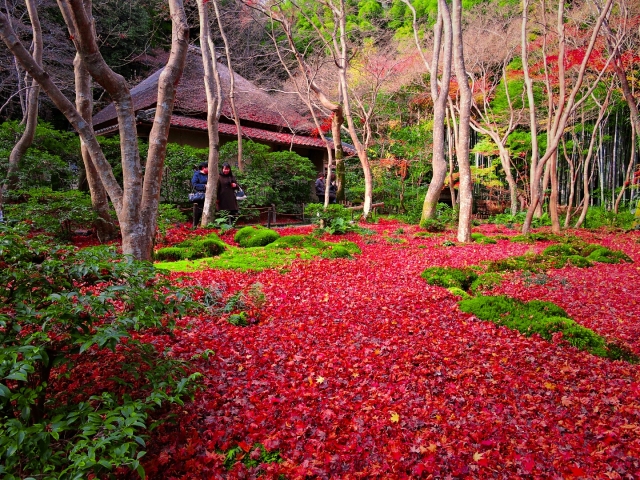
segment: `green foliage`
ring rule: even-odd
[[[515,215],[508,213],[504,213],[493,216],[488,219],[489,223],[505,225],[511,227],[516,224],[523,224],[525,220],[527,212],[519,212]],[[538,228],[544,226],[551,226],[551,221],[549,215],[545,212],[540,218],[533,217],[531,224],[531,228]]]
[[[309,217],[313,223],[317,225],[320,233],[328,233],[332,235],[339,234],[344,234],[353,231],[358,231],[359,227],[350,220],[352,213],[340,204],[329,204],[325,210],[324,204],[310,204],[305,207],[305,216]]]
[[[185,249],[178,247],[166,247],[156,250],[154,256],[156,260],[161,261],[175,261],[183,259],[183,256]]]
[[[446,230],[446,225],[441,220],[435,219],[425,219],[420,221],[420,227],[431,233],[442,232]]]
[[[633,228],[634,224],[634,214],[629,209],[623,208],[620,209],[618,215],[613,211],[601,206],[593,206],[588,209],[586,219],[584,225],[586,228],[595,229],[603,227],[629,229]]]
[[[458,304],[463,312],[471,313],[481,320],[490,321],[518,331],[524,335],[529,336],[535,333],[547,340],[552,340],[560,334],[562,339],[578,349],[587,351],[595,355],[612,359],[623,359],[637,361],[629,352],[617,345],[613,344],[609,345],[606,340],[591,330],[578,324],[574,320],[570,319],[564,310],[552,303],[536,300],[526,303],[507,296],[480,296],[463,300]]]
[[[509,238],[510,241],[516,243],[528,243],[532,244],[540,241],[544,241],[557,240],[557,236],[553,234],[541,233],[529,233],[527,234],[517,235]]]
[[[181,145],[170,143],[167,146],[167,150],[161,187],[161,197],[163,202],[177,204],[187,202],[189,193],[191,192],[191,179],[195,170],[197,169],[197,165],[208,160],[208,149],[199,149],[186,145]]]
[[[77,171],[82,165],[79,141],[75,133],[56,130],[49,124],[45,122],[39,122],[36,130],[36,134],[32,145],[25,153],[18,166],[16,190],[22,190],[43,187],[47,187],[53,190],[66,190],[77,180]],[[17,121],[8,121],[0,124],[0,180],[4,180],[7,172],[10,153],[24,131],[24,125],[20,125]]]
[[[262,227],[257,227],[247,226],[249,227],[244,227],[238,231],[234,237],[234,239],[241,247],[246,248],[264,246],[276,241],[281,236],[276,231]]]
[[[315,168],[309,159],[290,151],[270,152],[268,146],[249,141],[243,141],[243,160],[245,164],[244,172],[233,171],[236,177],[250,199],[250,203],[256,205],[277,205],[279,211],[290,212],[299,212],[301,204],[309,202],[311,185],[316,176]],[[220,152],[220,162],[228,162],[232,165],[237,165],[237,142],[229,142],[222,146]]]
[[[262,444],[256,443],[246,451],[239,445],[231,448],[225,452],[219,452],[225,455],[224,465],[227,470],[231,470],[234,465],[238,462],[242,462],[247,468],[253,468],[262,464],[277,463],[281,463],[283,460],[278,451],[272,452],[268,451]]]
[[[14,191],[7,197],[11,203],[6,204],[4,208],[6,217],[11,220],[18,222],[23,222],[31,224],[34,230],[41,231],[65,240],[70,239],[74,230],[93,225],[98,218],[92,208],[91,200],[88,194],[76,190],[62,191],[53,191],[47,187],[35,189]]]
[[[230,315],[227,319],[228,323],[235,326],[248,326],[249,324],[246,312],[242,312]]]
[[[468,268],[464,269],[460,269],[452,267],[430,267],[421,272],[421,277],[429,284],[447,288],[456,287],[465,291],[469,289],[472,284],[478,277],[476,272]]]
[[[163,203],[159,204],[157,220],[157,230],[160,237],[164,238],[168,229],[177,224],[183,223],[187,221],[186,216],[174,205]]]
[[[144,477],[140,459],[144,453],[144,434],[153,411],[173,403],[180,404],[191,395],[196,374],[190,374],[188,365],[131,338],[131,332],[151,329],[172,330],[177,318],[200,307],[191,301],[187,291],[176,288],[149,264],[124,258],[108,247],[95,247],[78,251],[52,243],[45,237],[28,238],[24,227],[12,228],[0,227],[0,302],[3,306],[0,322],[0,471],[4,478],[84,478],[107,475],[116,468],[124,467]],[[85,382],[87,371],[102,367],[108,361],[110,379],[105,378],[97,384]],[[52,385],[69,385],[66,389],[52,391]],[[117,352],[118,359],[109,352]]]

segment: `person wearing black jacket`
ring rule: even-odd
[[[222,167],[222,171],[219,176],[218,180],[217,197],[218,211],[229,211],[229,220],[232,225],[238,214],[238,205],[236,197],[236,190],[239,188],[236,180],[232,173],[230,165],[225,162]]]
[[[194,172],[191,181],[192,188],[197,192],[205,192],[208,179],[208,163],[203,162],[198,165],[198,170]],[[202,199],[194,202],[193,209],[193,228],[197,228],[202,216],[204,204],[204,196]]]

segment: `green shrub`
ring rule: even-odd
[[[9,219],[18,222],[25,222],[31,224],[34,230],[43,232],[64,240],[69,240],[76,229],[85,229],[94,225],[98,217],[93,210],[89,194],[75,190],[63,191],[53,191],[49,188],[39,188],[29,190],[13,191],[9,199],[10,203],[4,204],[4,215]]]
[[[186,222],[187,218],[175,205],[167,204],[164,203],[159,205],[157,224],[157,229],[161,238],[164,238],[168,229],[177,224]]]
[[[325,209],[323,204],[316,203],[305,206],[305,214],[311,221],[322,229],[322,232],[333,234],[343,234],[352,231],[358,230],[357,225],[352,225],[350,222],[352,214],[350,210],[347,210],[342,204],[331,204]]]
[[[162,248],[156,251],[154,256],[155,260],[162,261],[177,261],[183,259],[184,248],[176,247],[168,247]]]
[[[205,257],[210,257],[218,255],[225,251],[226,245],[219,239],[209,238],[205,238],[194,243],[191,248],[199,251],[205,253]]]
[[[248,324],[247,316],[246,312],[242,311],[243,312],[236,313],[229,316],[227,320],[231,325],[238,326],[248,326],[249,322]]]
[[[96,247],[79,250],[54,244],[44,238],[28,238],[22,229],[10,229],[0,226],[0,303],[4,308],[0,315],[0,468],[3,478],[106,478],[118,468],[145,475],[139,460],[144,453],[144,437],[158,409],[164,414],[170,404],[181,404],[192,395],[196,374],[189,374],[189,365],[133,338],[132,333],[149,331],[172,332],[176,319],[185,314],[195,314],[201,307],[190,300],[190,292],[175,287],[148,262],[139,262],[117,255],[114,248]],[[97,365],[106,369],[102,378],[87,383],[87,376]]]
[[[478,277],[477,273],[470,269],[461,269],[450,267],[431,267],[426,269],[421,273],[421,277],[429,284],[447,288],[456,287],[466,291]]]
[[[495,287],[500,285],[503,279],[501,274],[497,273],[490,272],[479,275],[477,279],[473,281],[470,287],[471,292],[475,294],[481,291],[491,290]]]
[[[446,230],[446,224],[441,221],[442,220],[436,219],[426,219],[420,221],[420,227],[429,232],[434,233],[438,232],[442,232]]]

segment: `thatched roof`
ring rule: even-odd
[[[238,74],[234,74],[236,107],[242,124],[270,130],[309,133],[314,127],[294,96],[284,98],[272,96]],[[204,71],[200,49],[196,47],[189,47],[185,68],[177,89],[174,114],[194,118],[206,118],[207,106],[206,95],[203,81]],[[155,107],[157,101],[158,81],[163,67],[152,74],[139,84],[131,89],[131,93],[135,112]],[[217,66],[222,84],[223,101],[221,122],[229,121],[233,118],[229,101],[230,79],[230,72],[225,64],[218,62]],[[93,116],[93,123],[96,128],[107,125],[116,119],[115,107],[111,104]]]

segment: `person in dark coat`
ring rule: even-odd
[[[198,169],[194,173],[191,180],[192,188],[197,192],[205,192],[208,179],[208,163],[203,162],[199,164]],[[204,204],[204,198],[193,203],[193,228],[197,228],[202,216]]]
[[[329,188],[329,204],[333,204],[337,203],[337,187],[335,174],[332,174],[330,183]]]
[[[320,203],[324,204],[325,196],[325,182],[324,173],[320,172],[315,182],[315,191],[316,195],[318,198]]]
[[[217,195],[218,205],[218,211],[229,211],[229,220],[233,225],[238,213],[238,205],[235,192],[239,188],[236,180],[232,173],[230,165],[225,162],[222,167],[222,171],[219,176],[218,181]]]

